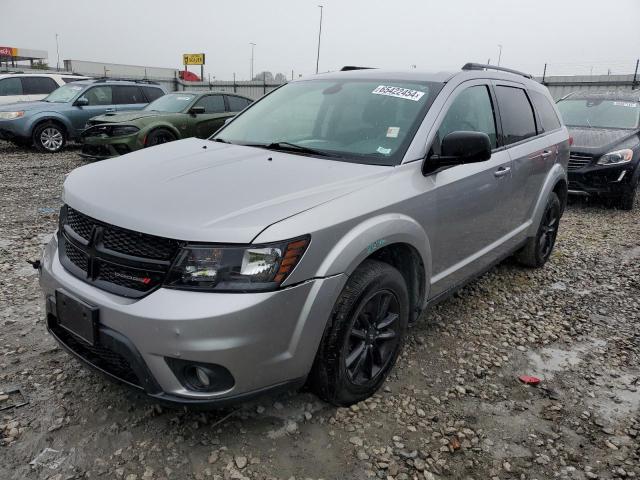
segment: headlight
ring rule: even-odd
[[[633,157],[633,150],[629,149],[623,149],[611,152],[604,155],[598,160],[597,165],[613,165],[627,163],[631,161]]]
[[[222,246],[190,245],[183,247],[170,271],[165,283],[165,287],[194,290],[238,292],[247,291],[263,291],[274,290],[280,286],[300,260],[310,241],[309,236],[299,239],[271,244],[251,246]]]
[[[138,133],[140,129],[134,126],[116,126],[111,129],[111,136],[117,137],[118,136],[124,136],[133,134]]]
[[[25,112],[23,111],[17,111],[13,112],[0,112],[0,119],[9,120],[15,119],[23,117]]]

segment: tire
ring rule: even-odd
[[[388,264],[374,260],[366,260],[352,274],[336,302],[315,359],[308,385],[321,399],[338,406],[347,406],[366,399],[376,392],[394,365],[402,347],[409,316],[409,294],[404,278],[398,270]],[[369,322],[375,315],[376,321]]]
[[[535,237],[530,238],[525,246],[517,253],[516,258],[522,265],[533,268],[540,268],[546,263],[552,252],[554,247],[562,211],[560,202],[558,197],[553,191],[549,197],[537,232]]]
[[[35,127],[32,136],[33,143],[38,151],[46,153],[56,153],[63,149],[66,143],[66,132],[58,123],[52,122],[45,122]]]
[[[163,128],[159,128],[152,131],[147,137],[145,141],[145,147],[149,147],[166,143],[176,140],[176,136],[169,130]]]
[[[630,185],[626,191],[622,194],[617,203],[618,209],[629,211],[633,209],[635,201],[638,184],[638,180],[636,180],[634,184]]]

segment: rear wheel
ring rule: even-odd
[[[367,259],[351,276],[336,303],[316,357],[310,378],[310,386],[321,398],[335,405],[344,406],[356,403],[369,397],[379,388],[393,366],[401,350],[409,316],[409,297],[407,287],[403,277],[398,270],[385,263]]]
[[[47,122],[37,126],[34,130],[32,137],[33,143],[37,149],[39,151],[47,153],[55,153],[62,150],[66,142],[66,137],[64,129],[59,124],[52,122]]]
[[[561,214],[561,205],[558,197],[553,191],[549,197],[536,236],[529,239],[527,243],[516,256],[517,260],[522,264],[529,267],[538,268],[544,265],[552,253],[557,235]]]
[[[145,143],[145,147],[148,147],[165,143],[171,142],[176,140],[176,136],[170,131],[166,129],[156,129],[151,132],[147,137]]]

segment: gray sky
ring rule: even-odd
[[[191,0],[183,2],[172,0],[0,0],[0,45],[48,50],[50,65],[56,66],[55,32],[60,34],[61,59],[71,59],[180,68],[182,53],[206,52],[207,58],[206,72],[219,79],[230,79],[235,71],[239,79],[248,79],[250,64],[250,42],[255,42],[255,72],[266,70],[307,75],[315,72],[319,14],[318,3],[325,5],[319,71],[335,70],[344,65],[360,65],[404,69],[414,64],[425,70],[457,69],[467,61],[497,63],[498,44],[503,44],[502,65],[520,69],[536,74],[542,73],[544,62],[549,63],[548,74],[589,74],[593,66],[593,73],[632,73],[635,61],[640,54],[640,29],[635,27],[640,17],[640,0],[386,0],[253,0],[237,1]]]

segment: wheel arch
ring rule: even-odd
[[[429,290],[431,271],[431,249],[428,235],[416,221],[408,216],[397,214],[387,214],[368,219],[352,228],[336,242],[318,269],[317,275],[321,277],[342,273],[351,275],[361,263],[368,259],[375,259],[392,265],[401,272],[407,283],[412,301],[411,309],[413,321],[418,316],[413,314],[424,308]]]
[[[52,115],[47,115],[36,119],[31,123],[30,130],[30,136],[32,136],[37,128],[43,124],[48,123],[54,123],[63,128],[67,140],[72,139],[72,128],[70,124],[64,117]]]
[[[565,170],[561,164],[556,163],[549,172],[541,189],[531,216],[531,223],[527,232],[527,237],[535,236],[538,230],[539,225],[547,203],[550,193],[557,193],[560,199],[562,211],[566,205],[568,193],[568,184]]]
[[[147,138],[154,132],[158,130],[162,130],[162,129],[170,131],[176,138],[177,141],[183,138],[179,131],[176,127],[170,124],[164,123],[155,123],[145,128],[146,132],[144,134],[143,143],[146,147]]]

